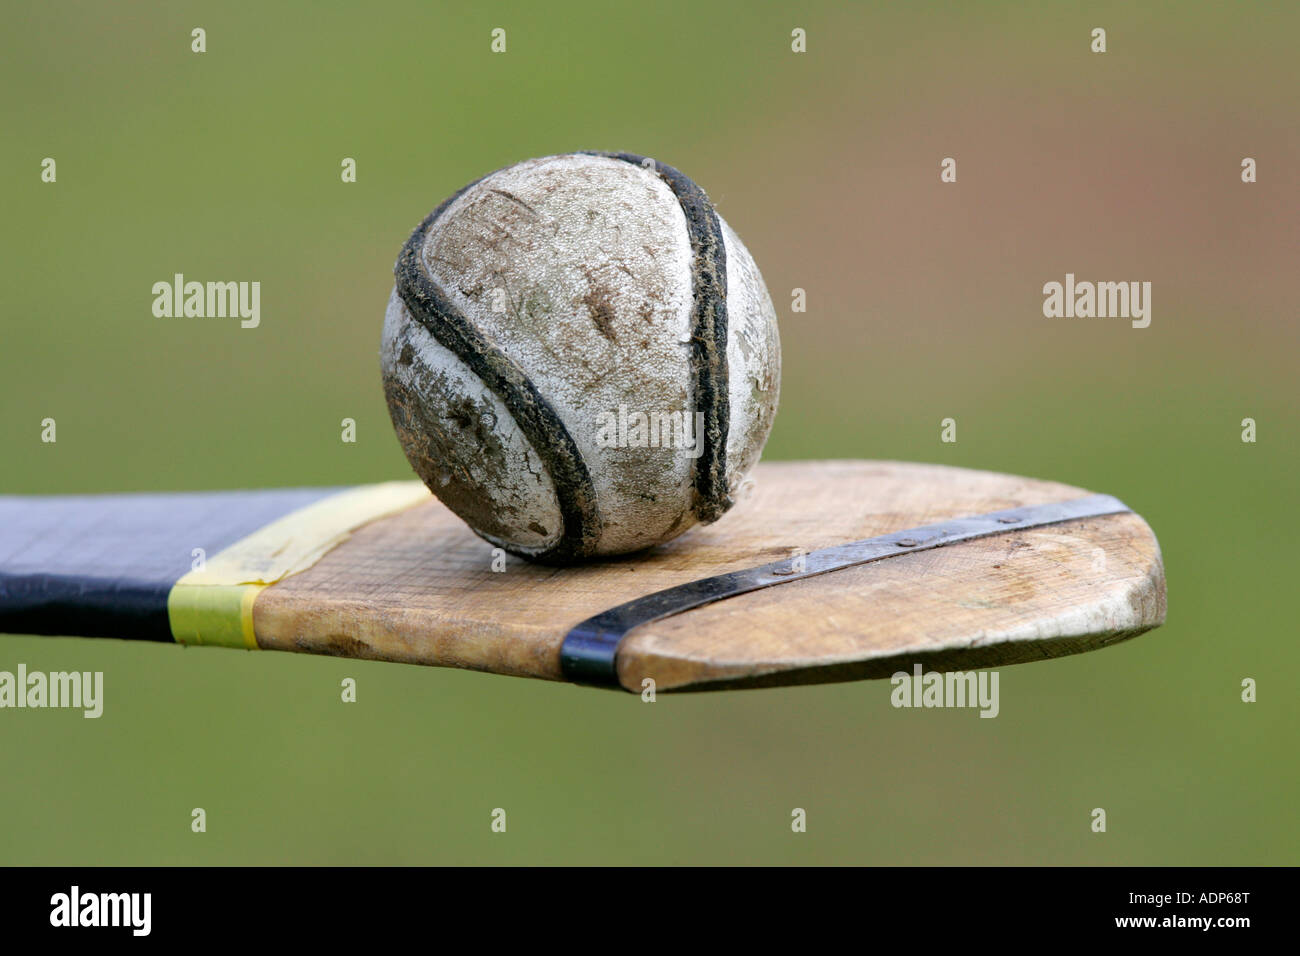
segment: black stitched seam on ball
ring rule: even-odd
[[[710,523],[726,512],[733,502],[728,492],[726,470],[726,449],[730,420],[727,351],[728,336],[726,251],[719,220],[708,197],[698,185],[674,167],[652,160],[655,172],[672,191],[684,213],[692,251],[692,364],[697,410],[705,415],[701,454],[695,461],[693,511],[700,523]],[[636,154],[618,152],[584,151],[583,155],[601,156],[644,167],[647,158]]]
[[[493,346],[447,297],[421,264],[421,253],[429,228],[456,199],[482,180],[477,180],[452,195],[422,221],[405,243],[394,268],[398,293],[413,317],[439,342],[466,364],[503,403],[541,459],[553,482],[563,522],[562,539],[543,553],[526,555],[534,560],[562,563],[591,555],[601,531],[594,484],[577,445],[557,413],[515,361]]]

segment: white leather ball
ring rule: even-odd
[[[412,467],[439,498],[485,540],[527,558],[558,564],[635,551],[666,541],[727,511],[766,441],[779,399],[780,353],[775,312],[756,264],[696,184],[671,167],[631,154],[576,153],[528,160],[490,174],[450,197],[415,230],[399,257],[384,323],[380,360],[392,422]]]

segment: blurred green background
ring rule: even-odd
[[[0,864],[719,863],[1296,864],[1298,631],[1286,604],[1296,576],[1297,126],[1294,4],[955,4],[705,3],[92,3],[5,4],[0,316],[0,494],[341,484],[410,476],[387,419],[377,368],[378,337],[395,255],[412,226],[447,194],[484,172],[527,157],[590,147],[641,152],[678,166],[707,190],[761,265],[782,321],[784,395],[766,458],[861,457],[941,462],[1049,478],[1121,496],[1160,535],[1169,579],[1168,625],[1111,650],[1001,671],[1001,715],[891,709],[888,682],[677,696],[646,707],[632,697],[474,673],[291,655],[0,636],[0,668],[104,670],[107,702],[98,722],[71,711],[0,711]],[[152,317],[150,285],[173,275],[262,281],[262,324]],[[1044,319],[1041,286],[1069,272],[1083,279],[1152,281],[1152,326],[1135,331],[1122,319]],[[359,703],[338,702],[343,677],[358,678]],[[1091,808],[1108,810],[1109,833],[1089,832]],[[339,442],[341,418],[358,420],[358,444]],[[957,418],[959,442],[940,443],[940,419]],[[1243,156],[1258,159],[1259,183],[1239,181]],[[1088,52],[1094,26],[1108,29],[1108,53]],[[1259,703],[1239,702],[1242,678],[1259,681]],[[207,809],[208,833],[190,833],[190,808]],[[957,158],[958,183],[940,184],[939,162]],[[791,807],[809,811],[808,833],[790,832]],[[357,159],[359,182],[340,183],[341,158]],[[507,53],[489,52],[491,28],[507,29]],[[45,416],[58,420],[58,444],[39,442]],[[488,829],[494,807],[510,815],[506,836]],[[792,28],[807,29],[807,54],[790,52]],[[1242,418],[1257,419],[1258,443],[1240,441]],[[39,181],[45,156],[57,159],[57,184]],[[794,287],[807,289],[808,312],[790,313]],[[207,30],[207,53],[190,52],[192,28]]]

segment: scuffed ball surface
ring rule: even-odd
[[[699,198],[692,221],[678,193],[696,186],[670,169],[603,155],[570,154],[526,161],[486,176],[453,198],[419,231],[406,262],[433,297],[403,296],[402,261],[385,317],[381,358],[385,388],[395,428],[413,468],[437,496],[486,540],[525,557],[563,561],[635,551],[669,539],[728,507],[737,488],[758,459],[776,413],[781,359],[775,313],[756,265],[734,232]],[[707,266],[714,265],[727,289],[715,311],[726,324],[707,389],[701,389],[701,291],[708,292]],[[711,502],[701,502],[699,469],[711,440],[722,472]],[[689,445],[697,410],[725,408],[720,428]],[[699,234],[711,228],[698,211],[705,208],[718,238],[712,257],[701,256]],[[662,426],[653,436],[625,427],[639,412]],[[690,426],[672,432],[663,422]]]

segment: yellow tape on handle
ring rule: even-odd
[[[428,500],[431,495],[421,482],[403,481],[356,487],[320,500],[272,522],[208,559],[203,569],[189,572],[178,580],[168,595],[168,614],[173,637],[177,643],[257,649],[252,609],[258,594],[269,585],[308,568],[363,525]]]

